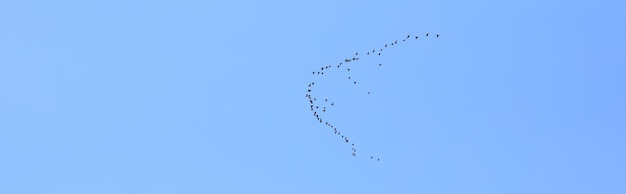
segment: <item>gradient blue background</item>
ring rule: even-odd
[[[24,1],[0,2],[0,193],[14,194],[29,193],[427,193],[499,194],[528,193],[626,193],[626,3],[621,1],[523,1],[512,3],[497,1],[222,1]],[[343,71],[322,77],[310,75],[321,66],[335,64],[358,51],[363,52],[410,34],[422,35],[427,32],[441,34],[440,39],[421,39],[413,44],[401,44],[375,60],[363,58],[363,62],[384,63],[383,68],[353,68],[360,83],[356,86],[346,82]],[[337,105],[326,116],[358,145],[360,156],[350,156],[350,148],[311,116],[305,96],[308,82],[319,81],[315,95],[332,98]],[[369,153],[381,156],[381,163],[364,158]]]

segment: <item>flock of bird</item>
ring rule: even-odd
[[[349,139],[347,135],[342,133],[333,124],[322,117],[323,114],[327,112],[331,107],[335,106],[335,103],[326,98],[317,100],[312,94],[313,89],[316,88],[315,82],[310,82],[308,86],[307,92],[305,96],[308,100],[308,107],[317,121],[321,124],[323,124],[331,129],[334,134],[341,138],[342,141],[351,146],[352,154],[353,158],[357,156],[357,150],[354,142]],[[355,61],[360,60],[360,57],[375,56],[382,56],[383,51],[388,48],[397,46],[402,42],[406,42],[412,39],[416,42],[420,37],[416,35],[415,36],[407,35],[401,42],[395,41],[385,44],[383,47],[376,49],[369,50],[362,52],[360,56],[358,51],[351,58],[349,57],[337,63],[337,65],[328,65],[320,67],[319,70],[312,71],[312,75],[324,75],[324,72],[333,69],[341,70],[343,66]],[[346,78],[354,85],[356,85],[357,81],[353,79],[350,75]],[[380,161],[380,158],[370,154],[369,159],[371,160]],[[347,67],[344,70],[349,74],[351,69],[351,68]],[[424,37],[432,37],[427,32]],[[379,63],[377,67],[381,68],[383,64]],[[438,38],[440,34],[436,34],[435,37]],[[371,92],[367,92],[368,96]]]

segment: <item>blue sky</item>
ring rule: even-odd
[[[525,1],[521,2],[481,1],[314,1],[307,2],[206,1],[9,1],[0,3],[0,170],[0,193],[409,193],[626,193],[626,100],[626,27],[623,1]],[[310,82],[315,82],[314,96],[335,102],[323,115],[356,144],[358,156],[353,157],[349,146],[311,115],[305,95]],[[323,76],[310,75],[312,71],[351,58],[358,51],[361,57],[358,63],[350,63],[351,73],[334,67]],[[365,52],[403,38],[408,34],[421,36],[419,40],[408,40],[385,50],[381,56],[362,56]],[[425,33],[440,34],[440,38],[424,37]],[[348,75],[359,82],[356,86],[347,80]],[[371,154],[381,158],[380,162],[369,160]]]

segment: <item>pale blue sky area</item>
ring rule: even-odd
[[[433,1],[100,1],[22,1],[0,2],[0,193],[20,194],[147,193],[359,193],[492,194],[587,193],[626,194],[626,1]],[[310,82],[316,82],[312,92],[320,105],[323,97],[334,103],[322,115],[355,144],[357,156],[352,156],[352,148],[312,115],[306,93]],[[365,54],[399,39],[399,44],[385,49],[380,56]],[[337,68],[338,63],[358,52],[360,59]],[[311,75],[325,65],[334,65],[323,76]],[[401,41],[408,34],[421,38]]]

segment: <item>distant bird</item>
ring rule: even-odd
[[[350,71],[350,68],[348,68],[347,71]]]
[[[349,79],[351,79],[350,75],[348,78]]]
[[[325,99],[325,102],[327,102],[327,99]]]
[[[415,39],[418,39],[418,36],[415,36]]]
[[[331,103],[331,106],[334,106],[334,103]]]
[[[407,39],[410,38],[410,35],[407,35]]]
[[[439,34],[437,34],[436,36],[438,39],[439,35]]]
[[[354,81],[354,85],[355,84],[358,82]]]
[[[387,47],[387,45],[386,43],[384,47]]]
[[[379,57],[381,54],[382,53],[378,53]]]
[[[369,53],[371,52],[367,52],[367,55],[371,54]]]
[[[354,153],[351,154],[355,157],[357,155]]]
[[[355,55],[358,55],[358,52],[356,52]]]
[[[375,49],[373,49],[372,52],[375,52]]]
[[[313,73],[314,74],[315,74],[314,70]]]
[[[429,33],[426,33],[426,36],[429,36]]]
[[[383,64],[379,64],[379,68],[381,65]]]
[[[380,161],[379,157],[377,160],[378,161]]]
[[[369,157],[372,159],[373,159],[373,156]]]
[[[367,92],[368,96],[370,93],[371,92]]]
[[[396,39],[394,43],[397,44],[397,40]]]

